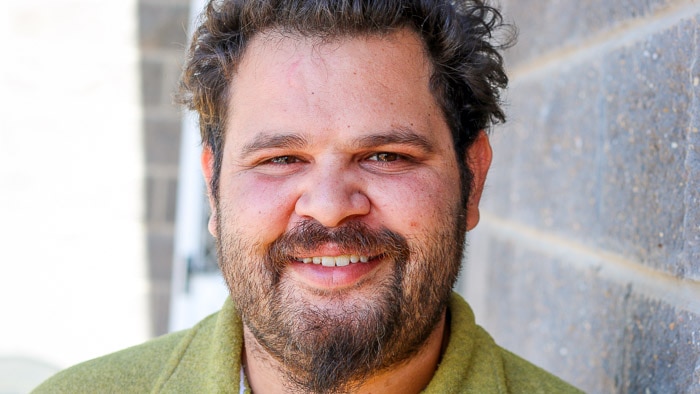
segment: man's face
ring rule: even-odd
[[[233,79],[220,178],[220,195],[209,227],[218,239],[221,268],[247,329],[265,350],[292,371],[290,377],[305,390],[326,391],[363,378],[415,354],[441,318],[460,265],[466,209],[461,198],[460,177],[449,128],[429,89],[430,67],[418,37],[407,30],[384,36],[346,38],[328,42],[270,33],[253,38]],[[204,152],[205,175],[211,176],[211,153]]]

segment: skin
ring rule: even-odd
[[[436,228],[448,223],[460,201],[459,173],[449,128],[428,86],[431,69],[418,36],[406,29],[383,36],[345,38],[325,43],[310,39],[271,33],[258,35],[251,41],[233,79],[220,182],[219,206],[210,198],[213,213],[209,228],[216,238],[232,232],[251,242],[251,257],[262,256],[266,247],[301,221],[312,220],[332,229],[357,220],[374,229],[387,228],[420,245],[427,247]],[[373,301],[375,287],[395,270],[394,262],[378,259],[368,264],[352,264],[346,267],[327,267],[290,261],[280,272],[280,281],[299,299],[330,311]],[[440,359],[441,349],[447,337],[444,309],[438,322],[414,357],[378,372],[360,386],[356,392],[420,392],[430,380]],[[246,325],[244,329],[246,372],[254,392],[273,393],[289,392],[282,362],[267,353]],[[491,159],[491,148],[484,132],[468,150],[468,163],[475,176],[466,211],[468,231],[479,222],[478,203]],[[348,253],[332,243],[304,253],[313,256],[336,256]],[[203,149],[202,164],[207,184],[212,177],[212,151]],[[249,264],[242,260],[231,264]]]

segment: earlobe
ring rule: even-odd
[[[210,148],[204,147],[202,151],[201,160],[201,165],[206,186],[209,205],[211,214],[208,223],[208,231],[216,238],[218,235],[218,227],[217,223],[218,215],[217,208],[213,196],[211,186],[211,181],[214,170],[214,155]]]
[[[482,130],[467,151],[467,163],[473,175],[473,180],[467,205],[467,231],[471,230],[478,224],[480,216],[479,211],[479,204],[492,158],[492,151],[488,136]]]

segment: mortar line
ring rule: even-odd
[[[700,3],[696,0],[687,0],[682,4],[674,5],[643,18],[628,20],[613,28],[601,31],[578,43],[568,45],[542,54],[534,59],[518,65],[509,70],[510,77],[513,82],[535,78],[541,75],[549,75],[555,68],[560,68],[563,58],[569,64],[578,64],[599,54],[609,52],[613,49],[639,42],[647,38],[650,34],[670,28],[682,20],[691,18],[700,13]]]
[[[481,231],[485,230],[494,237],[508,240],[551,256],[560,258],[562,264],[571,266],[580,271],[591,270],[596,271],[599,277],[624,286],[631,285],[633,292],[639,294],[664,301],[674,307],[700,315],[700,282],[676,277],[670,274],[644,266],[613,252],[595,249],[550,233],[544,232],[517,222],[501,218],[482,211],[480,225]]]

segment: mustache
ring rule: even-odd
[[[297,257],[305,255],[321,247],[330,243],[337,245],[341,252],[374,256],[380,255],[391,258],[397,261],[407,261],[410,254],[408,243],[405,237],[386,228],[374,229],[361,222],[350,222],[340,227],[328,228],[313,220],[307,220],[299,223],[290,230],[284,233],[270,245],[268,252],[268,258],[274,267],[281,267],[289,261],[290,257]]]

